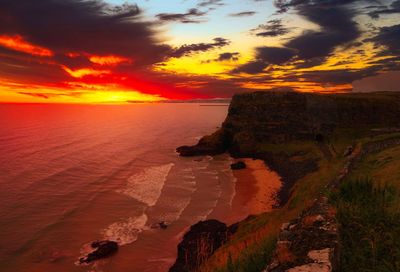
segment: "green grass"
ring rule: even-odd
[[[223,268],[216,270],[216,272],[258,272],[263,270],[267,265],[271,259],[273,252],[275,248],[276,240],[275,238],[267,237],[266,239],[257,244],[253,244],[252,246],[247,248],[241,252],[241,257],[234,261],[230,254],[228,258],[227,265]]]
[[[340,226],[340,271],[366,271],[383,272],[400,271],[400,203],[398,191],[396,187],[388,185],[376,185],[371,179],[360,179],[343,182],[338,192],[332,193],[331,198],[332,202],[337,206],[338,212],[337,216]]]

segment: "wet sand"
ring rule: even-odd
[[[249,158],[238,159],[246,163],[246,169],[234,170],[233,173],[237,180],[236,183],[236,193],[232,204],[233,210],[241,211],[250,214],[259,214],[265,212],[271,211],[277,203],[277,194],[282,185],[281,180],[277,173],[274,172],[269,169],[262,160],[256,160]]]

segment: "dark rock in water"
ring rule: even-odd
[[[81,263],[88,263],[101,259],[108,257],[114,254],[118,251],[118,246],[117,242],[105,240],[101,241],[96,241],[92,242],[91,247],[95,250],[87,255],[88,256],[79,259],[80,264]]]
[[[165,229],[169,226],[168,225],[165,221],[161,222],[160,221],[159,225],[161,229]]]
[[[232,170],[236,170],[245,169],[246,167],[246,166],[245,162],[241,161],[239,161],[237,162],[230,165],[232,166],[230,166]]]
[[[169,224],[165,221],[161,221],[161,222],[156,223],[151,226],[151,228],[156,229],[167,229],[167,228]]]
[[[223,223],[216,220],[208,220],[206,221],[201,221],[191,227],[189,231],[184,235],[183,240],[178,246],[178,256],[174,265],[170,268],[169,272],[178,272],[193,271],[210,256],[229,239],[230,236],[237,230],[237,226],[228,227]]]

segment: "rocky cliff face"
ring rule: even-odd
[[[236,231],[237,225],[227,226],[223,223],[216,220],[208,220],[206,221],[201,221],[191,227],[189,231],[184,236],[182,241],[178,246],[178,256],[174,265],[170,268],[169,272],[187,272],[196,270],[201,264],[229,239],[230,236]]]
[[[333,133],[335,129],[363,129],[396,127],[400,126],[400,94],[395,92],[391,93],[355,94],[314,94],[290,92],[257,92],[235,95],[232,100],[227,117],[221,129],[212,135],[204,137],[196,146],[179,148],[178,152],[183,156],[187,156],[222,153],[228,150],[234,155],[238,156],[257,153],[258,144],[267,142],[273,144],[283,143],[294,140],[311,140],[322,141]]]

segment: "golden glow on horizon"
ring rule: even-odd
[[[1,102],[20,103],[59,103],[106,104],[123,104],[131,101],[154,102],[164,100],[166,99],[158,95],[145,94],[138,91],[122,88],[111,84],[109,85],[87,84],[68,84],[72,87],[70,89],[35,86],[36,85],[28,86],[23,84],[3,83],[0,82],[0,97],[2,98]]]
[[[93,91],[87,92],[81,95],[79,98],[90,103],[117,104],[126,103],[130,101],[134,101],[153,102],[162,100],[166,100],[160,96],[144,94],[136,91],[130,91],[113,90],[111,91]]]
[[[93,63],[101,65],[117,65],[121,63],[127,62],[129,63],[133,62],[130,59],[123,57],[113,55],[105,56],[96,56],[94,55],[89,57],[89,60]]]
[[[21,35],[8,36],[4,35],[0,35],[0,45],[13,50],[26,53],[33,55],[44,57],[49,57],[54,55],[54,54],[51,50],[35,45],[32,44],[24,40]]]

